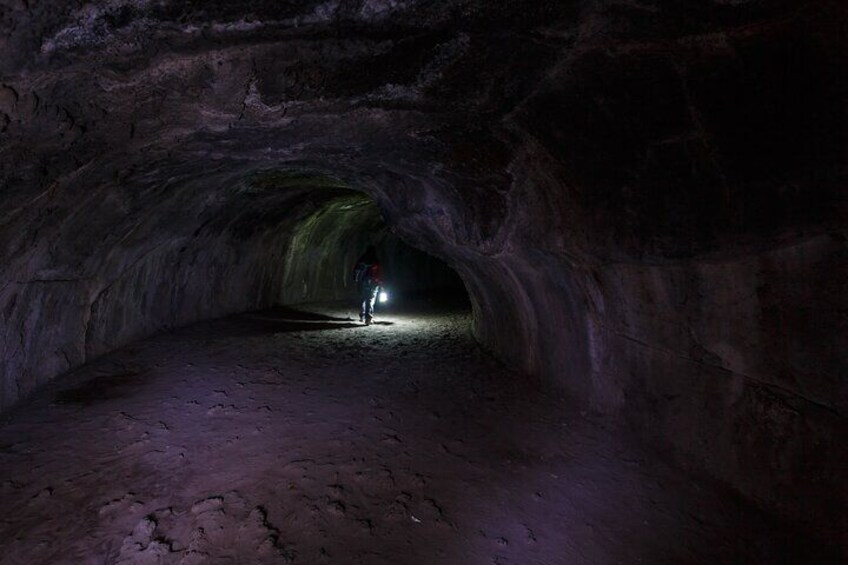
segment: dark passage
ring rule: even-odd
[[[460,277],[442,261],[405,243],[388,228],[374,200],[367,195],[350,190],[335,190],[310,194],[310,213],[297,226],[286,256],[284,291],[283,300],[293,303],[342,300],[356,302],[357,292],[353,277],[353,267],[369,246],[374,246],[384,282],[383,288],[392,298],[386,303],[377,305],[389,309],[405,300],[430,297],[455,302],[468,302],[467,293]]]

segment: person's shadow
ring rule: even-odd
[[[258,319],[272,321],[299,321],[318,322],[322,321],[331,322],[350,322],[355,321],[351,317],[342,318],[300,310],[294,308],[283,306],[277,306],[272,308],[256,312],[247,313],[242,316],[252,319]]]
[[[272,333],[306,331],[333,330],[362,327],[362,323],[357,323],[350,317],[342,318],[280,306],[261,311],[241,314],[234,317],[237,321],[247,325],[250,331],[258,333]],[[393,323],[384,321],[373,323],[377,325],[393,325]]]

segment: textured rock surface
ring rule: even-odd
[[[475,306],[474,329],[479,340],[522,371],[557,383],[579,406],[639,430],[643,437],[786,515],[845,532],[845,504],[846,360],[846,164],[848,53],[845,4],[835,1],[775,2],[486,2],[482,0],[299,2],[4,1],[0,13],[0,223],[1,407],[7,407],[45,381],[114,347],[161,328],[310,295],[306,274],[285,266],[313,218],[352,187],[370,194],[397,235],[448,262],[463,278]]]
[[[378,317],[378,325],[367,328],[354,322],[354,310],[309,308],[305,311],[271,309],[204,323],[145,340],[108,355],[43,388],[0,429],[0,506],[0,562],[4,565],[101,563],[224,565],[228,563],[414,565],[515,563],[541,565],[587,564],[712,565],[716,563],[840,564],[833,547],[813,546],[716,486],[693,480],[634,447],[629,436],[594,427],[545,387],[529,387],[475,345],[468,332],[468,313],[426,308]]]

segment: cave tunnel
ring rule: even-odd
[[[387,300],[381,304],[381,310],[388,311],[400,305],[424,301],[438,301],[454,305],[467,302],[467,294],[461,279],[456,272],[441,261],[407,244],[391,232],[374,200],[364,193],[344,188],[327,188],[339,183],[300,173],[294,177],[300,182],[324,185],[310,195],[310,214],[297,225],[287,242],[288,247],[284,264],[283,303],[294,304],[340,301],[349,305],[357,303],[357,288],[352,274],[355,265],[369,245],[375,248],[382,273],[381,277]],[[270,178],[292,177],[278,172],[270,174]]]
[[[848,167],[848,8],[844,2],[605,1],[365,0],[342,1],[5,0],[0,12],[0,564],[127,563],[587,564],[844,563],[848,560]],[[375,245],[389,301],[378,305],[372,326],[361,322],[353,267],[368,245]]]

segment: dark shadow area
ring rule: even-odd
[[[250,330],[260,333],[275,333],[345,329],[363,327],[364,324],[355,322],[353,318],[333,316],[284,306],[278,306],[271,309],[259,312],[254,312],[238,315],[232,318],[243,328],[249,327]],[[375,321],[372,325],[390,326],[395,324],[388,321]]]
[[[56,392],[56,402],[60,404],[73,404],[87,407],[97,403],[129,396],[133,393],[133,387],[143,382],[146,377],[141,373],[120,373],[116,374],[99,376],[84,382],[76,387]]]
[[[252,312],[238,315],[231,318],[239,324],[240,329],[247,329],[251,332],[264,333],[278,333],[304,331],[310,331],[331,330],[358,327],[351,318],[336,317],[283,306],[278,306],[267,310]]]
[[[346,322],[353,321],[351,317],[341,318],[297,309],[285,306],[277,306],[270,309],[254,312],[246,313],[240,316],[242,318],[265,321],[306,321],[313,322],[317,321],[336,322]]]
[[[435,313],[445,314],[450,313],[466,313],[471,311],[471,302],[464,289],[448,288],[407,292],[392,295],[389,301],[375,305],[375,318],[378,319],[383,316],[402,315],[427,315]]]
[[[343,323],[291,321],[283,319],[279,320],[265,320],[253,318],[236,318],[239,329],[245,333],[266,334],[308,331],[335,330],[357,328],[362,326],[362,324],[349,322]]]

